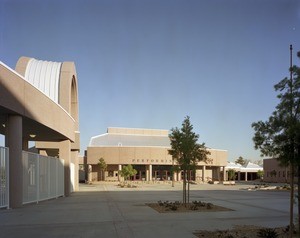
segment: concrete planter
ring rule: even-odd
[[[223,181],[223,185],[235,185],[235,181]]]

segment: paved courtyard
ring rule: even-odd
[[[176,184],[174,188],[169,183],[155,184],[138,184],[138,188],[118,188],[115,183],[99,183],[91,185],[80,185],[80,192],[73,193],[70,197],[42,202],[36,205],[28,205],[19,209],[9,210],[0,210],[0,237],[52,237],[88,237],[162,237],[195,237],[192,232],[202,229],[209,230],[230,228],[235,225],[256,225],[272,227],[288,225],[289,217],[289,193],[285,191],[255,191],[241,190],[251,185],[226,186],[222,185],[191,185],[191,200],[200,200],[233,209],[233,211],[211,212],[169,213],[160,214],[144,204],[161,200],[180,201],[182,197],[181,184]]]

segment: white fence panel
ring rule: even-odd
[[[24,205],[26,203],[34,202],[39,200],[38,194],[39,180],[38,181],[39,175],[39,165],[38,154],[23,152],[23,201]]]
[[[24,163],[23,172],[23,204],[42,201],[47,199],[56,198],[64,195],[64,164],[62,159],[55,158],[27,152],[23,152],[23,165]]]
[[[0,147],[0,208],[9,207],[9,166],[8,161],[9,155],[8,157],[9,152],[8,148],[2,147]]]

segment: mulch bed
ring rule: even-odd
[[[160,213],[176,213],[195,212],[213,212],[228,211],[232,211],[234,210],[223,207],[211,204],[211,202],[209,207],[205,205],[206,206],[195,206],[195,204],[191,203],[190,203],[185,206],[183,205],[185,204],[177,204],[176,207],[177,207],[176,210],[174,210],[169,206],[159,205],[159,203],[147,203],[146,205],[150,207]]]
[[[286,228],[286,227],[275,228],[270,230],[274,230],[278,236],[259,236],[259,232],[262,228],[264,230],[269,228],[260,227],[256,226],[235,226],[233,229],[227,230],[206,231],[195,231],[194,235],[200,238],[217,238],[215,237],[224,238],[248,238],[267,237],[271,237],[284,238],[288,237],[288,232]]]

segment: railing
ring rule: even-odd
[[[8,157],[9,152],[8,148],[2,147],[0,147],[0,208],[10,207],[9,206],[9,189],[8,191],[9,185],[9,172],[8,161],[9,155]]]
[[[56,198],[64,195],[64,160],[47,156],[44,156],[37,154],[23,151],[23,204],[37,202],[53,198]]]

